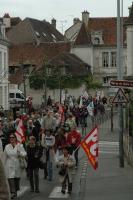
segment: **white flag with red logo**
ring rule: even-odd
[[[15,134],[17,138],[18,143],[21,143],[25,141],[25,133],[24,135],[25,131],[25,128],[23,124],[23,120],[21,119],[19,122],[18,126],[16,130]]]
[[[98,167],[98,128],[96,127],[89,133],[88,133],[86,137],[81,141],[81,145],[85,152],[90,162],[94,169],[97,169]]]

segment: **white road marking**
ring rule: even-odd
[[[29,190],[29,187],[27,186],[21,186],[19,191],[17,192],[17,196],[20,197],[27,191]]]
[[[62,194],[61,191],[61,187],[59,186],[57,187],[55,187],[49,196],[49,198],[64,198],[62,199],[67,198],[69,197],[69,193],[68,195],[67,190],[65,194]]]
[[[115,152],[109,151],[99,151],[99,153],[104,154],[113,154],[118,155],[118,152],[114,151]]]
[[[118,155],[119,153],[118,154],[119,150],[119,143],[117,142],[103,141],[99,141],[99,153],[104,154],[113,154]]]
[[[115,142],[103,141],[99,141],[99,145],[111,145],[116,146],[114,145],[118,146],[119,144],[119,142]]]

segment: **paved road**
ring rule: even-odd
[[[133,170],[125,161],[125,168],[119,168],[119,155],[118,134],[118,130],[117,126],[118,126],[117,114],[114,119],[114,131],[115,132],[111,133],[110,128],[110,120],[106,120],[104,123],[99,126],[99,139],[100,137],[99,146],[99,165],[98,170],[94,171],[88,161],[82,149],[80,151],[80,164],[78,169],[74,177],[74,182],[73,193],[70,197],[68,194],[64,195],[60,193],[60,185],[58,181],[57,169],[55,168],[54,180],[51,182],[43,179],[42,172],[40,174],[40,194],[35,194],[30,192],[28,188],[28,181],[23,177],[22,183],[23,187],[20,193],[21,197],[18,198],[21,200],[26,200],[24,199],[33,200],[63,199],[82,200],[133,200]],[[88,132],[91,128],[91,121],[89,121],[88,126]]]

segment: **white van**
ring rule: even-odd
[[[24,95],[22,91],[18,89],[9,89],[9,99],[10,107],[13,107],[11,108],[16,107],[22,107],[24,104],[25,99]]]

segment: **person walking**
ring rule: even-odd
[[[55,154],[54,150],[55,140],[55,136],[53,136],[52,132],[49,130],[45,130],[45,134],[42,135],[42,140],[41,145],[44,147],[46,155],[46,165],[47,171],[45,175],[45,179],[47,174],[48,177],[48,180],[51,181],[52,181],[53,175],[53,162]]]
[[[8,185],[5,173],[4,167],[1,158],[0,161],[0,200],[9,200],[10,198],[10,194]]]
[[[46,130],[51,130],[55,131],[56,125],[56,121],[53,115],[53,111],[52,110],[48,110],[46,115],[44,116],[42,120],[42,124],[41,128],[45,131]]]
[[[76,127],[74,127],[73,130],[72,129],[68,135],[67,140],[67,145],[70,146],[70,154],[73,154],[74,152],[74,155],[76,163],[75,169],[76,168],[78,167],[78,161],[79,163],[78,158],[78,154],[81,140],[81,136],[80,132],[76,130]]]
[[[5,165],[6,175],[8,179],[11,195],[11,199],[15,199],[13,198],[17,197],[17,192],[20,188],[20,181],[21,171],[20,158],[25,158],[26,156],[26,152],[22,144],[18,144],[17,141],[16,135],[12,132],[9,137],[10,142],[8,143],[10,144],[6,145],[4,152],[4,156],[5,162],[4,160]]]
[[[27,166],[29,177],[30,184],[31,190],[31,192],[34,192],[39,193],[39,171],[40,159],[42,155],[42,150],[41,145],[40,147],[38,143],[36,143],[36,138],[34,136],[30,136],[29,139],[29,144],[27,146]]]
[[[58,168],[59,166],[59,171],[60,181],[62,185],[61,193],[62,192],[64,195],[66,191],[66,184],[68,184],[68,193],[71,194],[72,190],[72,182],[73,168],[75,165],[75,161],[72,155],[70,155],[68,147],[64,147],[63,150],[63,155],[62,155],[58,157],[56,162],[57,166]]]

